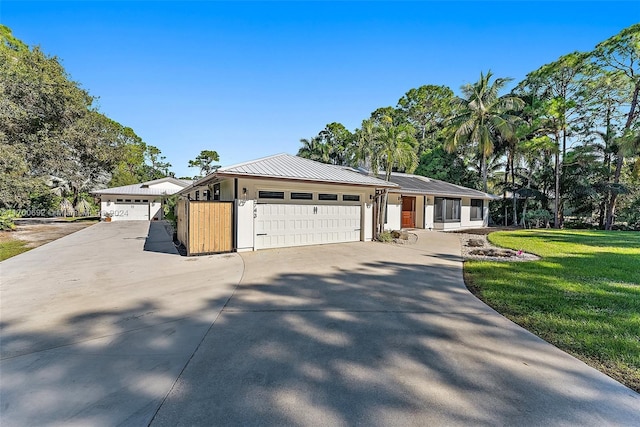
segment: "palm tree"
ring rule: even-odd
[[[318,136],[308,139],[304,138],[300,140],[302,146],[299,150],[297,154],[300,157],[306,158],[312,160],[324,163],[329,163],[329,154],[330,154],[328,145],[322,142],[320,138]]]
[[[418,158],[415,149],[416,141],[415,136],[415,130],[412,126],[407,124],[395,126],[388,120],[383,120],[381,124],[376,124],[371,120],[365,120],[358,132],[358,157],[369,165],[373,174],[377,176],[382,168],[385,172],[385,180],[389,182],[393,168],[398,168],[410,173],[414,171],[418,164]],[[378,232],[382,232],[384,225],[384,208],[387,202],[387,193],[383,192],[380,200],[378,216],[379,221]]]
[[[468,144],[474,147],[477,151],[481,160],[481,175],[485,193],[487,189],[487,159],[493,152],[495,143],[498,136],[508,140],[514,137],[515,125],[520,119],[512,113],[522,109],[524,103],[520,98],[510,95],[499,97],[499,93],[511,79],[503,78],[497,78],[491,84],[490,80],[493,75],[490,70],[486,75],[481,73],[479,81],[474,84],[467,84],[461,88],[464,98],[459,98],[456,102],[459,108],[458,112],[451,120],[450,128],[451,132],[446,144],[446,149],[450,152],[455,151],[460,144]]]

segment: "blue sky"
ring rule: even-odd
[[[297,153],[300,138],[315,136],[327,123],[338,121],[353,130],[378,107],[394,105],[407,90],[425,84],[447,85],[457,92],[461,85],[477,80],[481,71],[492,70],[496,76],[515,78],[514,83],[542,65],[575,50],[590,50],[599,42],[640,20],[640,2],[412,2],[221,2],[13,1],[1,0],[0,22],[13,30],[15,36],[32,45],[40,45],[46,53],[58,56],[71,76],[98,99],[99,108],[104,114],[135,130],[149,144],[159,147],[170,161],[177,176],[191,176],[198,172],[186,166],[202,149],[213,149],[219,152],[223,166],[280,152]]]

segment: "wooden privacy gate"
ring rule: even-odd
[[[232,252],[234,248],[233,230],[234,202],[204,201],[191,201],[184,199],[179,199],[177,206],[177,230],[178,240],[185,246],[188,256],[195,255],[228,252]]]

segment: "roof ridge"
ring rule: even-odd
[[[219,168],[217,171],[223,172],[227,170],[244,166],[262,161],[278,157],[285,156],[292,156],[292,155],[285,153],[280,153],[272,155],[271,155],[243,162]],[[215,173],[215,172],[212,172],[212,174]]]
[[[160,178],[139,183],[129,184],[132,185],[149,185],[167,181],[172,181],[177,184],[185,184],[185,186],[190,185],[186,181],[178,178],[168,176],[166,177]]]

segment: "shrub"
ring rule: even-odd
[[[178,199],[178,195],[172,195],[166,199],[163,208],[164,217],[172,226],[175,231],[177,228],[177,222],[176,207]]]
[[[533,225],[535,222],[535,228],[539,228],[542,226],[546,227],[552,218],[551,213],[545,209],[536,209],[538,210],[529,211],[525,216],[525,222],[530,229]]]
[[[387,231],[383,231],[385,232],[379,234],[377,238],[377,240],[384,243],[388,243],[393,241],[393,237],[391,232]]]
[[[11,231],[15,229],[14,217],[12,212],[8,210],[6,211],[0,211],[0,230],[5,231]]]
[[[29,195],[30,202],[25,216],[32,217],[49,217],[59,209],[62,198],[54,194],[48,188],[40,188],[36,191],[35,191]]]

